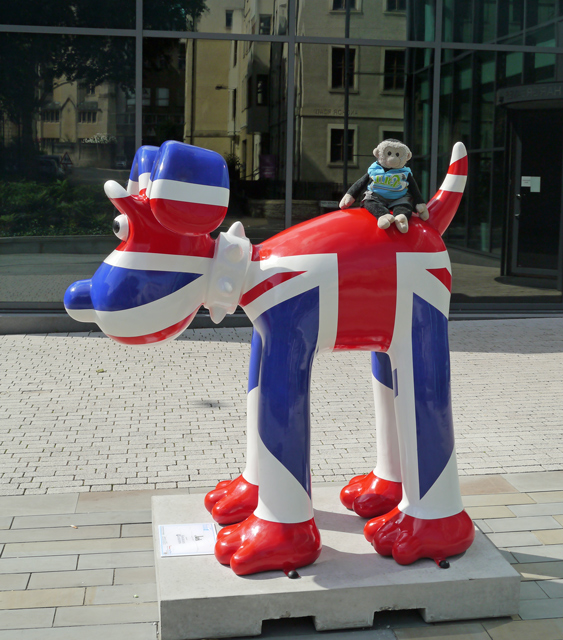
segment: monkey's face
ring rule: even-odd
[[[389,143],[383,142],[374,149],[374,155],[382,167],[389,169],[395,169],[404,167],[407,162],[412,156],[411,152],[406,145],[397,142]]]

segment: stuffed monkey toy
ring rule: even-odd
[[[406,145],[395,139],[388,139],[381,142],[373,151],[376,161],[368,169],[367,173],[351,186],[340,202],[340,209],[349,207],[363,193],[362,206],[378,219],[378,226],[382,229],[388,229],[393,222],[401,233],[406,233],[408,229],[408,222],[415,207],[422,220],[427,220],[429,216],[428,210],[410,168],[404,166],[413,155]]]

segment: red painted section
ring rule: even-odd
[[[365,518],[371,518],[385,514],[396,508],[402,498],[402,483],[382,479],[374,475],[373,471],[366,475],[357,476],[351,479],[347,486],[343,488],[340,494],[341,503],[348,509]]]
[[[440,269],[427,269],[427,271],[433,275],[451,292],[452,280],[452,276],[450,272],[445,267]]]
[[[195,316],[198,309],[196,309],[193,313],[183,320],[167,328],[155,333],[141,336],[127,337],[122,337],[109,335],[107,336],[120,343],[130,345],[141,345],[157,343],[175,336],[187,328]]]
[[[166,228],[178,234],[191,235],[198,235],[210,233],[220,225],[226,214],[228,207],[162,199],[151,199],[149,204],[157,220]]]
[[[117,249],[121,251],[156,253],[172,255],[187,255],[212,258],[214,254],[214,241],[209,235],[189,236],[174,233],[163,227],[155,218],[147,198],[143,196],[131,196],[122,198],[110,199],[119,212],[127,216],[129,221],[129,236],[127,240],[119,245]]]
[[[276,570],[287,572],[313,563],[319,556],[322,548],[319,531],[313,519],[305,522],[292,524],[270,522],[252,515],[242,522],[222,529],[218,534],[215,549],[215,556],[221,564],[229,565],[237,575],[247,575],[263,571]]]
[[[250,483],[241,475],[232,481],[224,481],[219,483],[214,490],[210,492],[205,496],[204,503],[206,508],[212,515],[215,521],[221,525],[227,525],[237,523],[243,521],[253,513],[257,506],[258,502],[258,486]]]
[[[438,563],[446,558],[465,552],[471,545],[475,536],[475,526],[465,511],[446,518],[427,520],[412,517],[405,514],[397,508],[387,514],[369,521],[364,528],[364,534],[367,540],[372,543],[377,553],[384,556],[392,556],[400,565],[408,565],[422,558],[429,558],[434,560]]]
[[[241,297],[240,304],[243,307],[249,304],[262,295],[276,286],[295,277],[304,273],[304,271],[298,271],[294,272],[286,272],[278,273],[263,281],[248,291]]]
[[[395,319],[396,295],[396,253],[401,252],[438,252],[446,249],[439,234],[425,222],[415,217],[411,218],[408,233],[402,234],[393,226],[386,230],[379,229],[376,218],[363,208],[331,212],[290,228],[267,240],[257,247],[259,259],[264,260],[274,256],[289,256],[313,254],[336,254],[338,258],[339,299],[338,304],[338,326],[335,349],[387,350],[391,341]]]

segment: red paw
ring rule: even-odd
[[[348,509],[355,511],[360,517],[371,518],[385,514],[395,508],[400,502],[402,498],[402,487],[401,483],[386,480],[376,477],[373,471],[366,475],[357,476],[351,479],[347,486],[343,488],[340,494],[341,503]]]
[[[229,564],[237,575],[246,575],[269,570],[278,570],[287,571],[311,564],[319,557],[321,550],[320,534],[313,519],[302,523],[276,523],[260,519],[253,514],[243,522],[222,529],[218,534],[215,549],[215,555],[220,564]]]
[[[367,540],[372,543],[378,554],[386,556],[392,556],[400,565],[408,565],[421,558],[431,558],[438,563],[448,557],[462,553],[470,547],[475,537],[475,529],[472,521],[465,511],[449,517],[431,520],[425,520],[406,515],[396,508],[392,512],[380,517],[370,520],[364,527],[364,534]]]
[[[234,524],[243,521],[254,512],[258,503],[258,486],[247,482],[242,475],[234,480],[220,482],[213,491],[209,492],[205,497],[204,502],[206,508],[212,515],[215,521],[222,525]]]

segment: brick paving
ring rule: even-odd
[[[245,447],[246,385],[251,329],[188,329],[180,340],[146,348],[133,348],[117,344],[99,334],[0,335],[0,495],[209,487],[219,480],[238,475],[244,467]],[[452,394],[460,475],[470,475],[562,470],[563,386],[563,318],[546,319],[459,321],[450,323]],[[312,388],[312,480],[344,482],[352,475],[372,469],[376,459],[369,353],[344,352],[322,355],[314,365]]]

